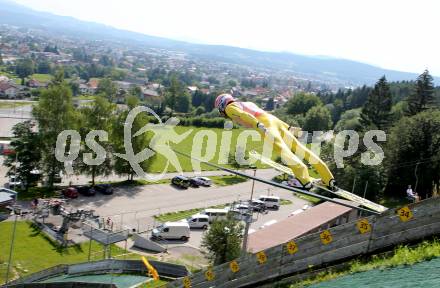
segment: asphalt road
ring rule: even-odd
[[[31,113],[32,113],[32,104],[26,105],[9,108],[0,108],[0,137],[12,137],[12,128],[15,124],[26,121],[32,117]],[[12,103],[14,101],[7,101]]]

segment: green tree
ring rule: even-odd
[[[321,154],[321,159],[328,165],[334,176],[337,182],[337,186],[348,191],[352,191],[356,194],[363,197],[365,192],[365,197],[373,201],[377,201],[381,198],[387,183],[387,174],[383,164],[372,166],[364,165],[361,161],[361,153],[365,152],[365,147],[361,147],[354,155],[344,159],[344,167],[338,167],[336,164],[334,154],[334,143],[323,143]],[[362,139],[363,135],[360,135],[360,139]]]
[[[70,88],[72,92],[73,96],[77,96],[80,92],[79,87],[79,83],[75,81],[70,81],[69,84]]]
[[[367,100],[362,109],[361,114],[361,124],[365,127],[363,128],[369,127],[372,125],[378,129],[383,130],[388,127],[391,119],[392,100],[392,96],[390,91],[390,87],[386,80],[385,76],[382,76],[375,85],[373,90],[369,94]]]
[[[115,101],[115,100],[117,93],[117,89],[118,91],[116,84],[109,78],[105,78],[100,80],[98,85],[96,93],[98,94],[102,94],[105,97],[111,102]]]
[[[112,58],[105,54],[101,56],[99,60],[99,63],[104,66],[113,66],[114,64],[114,62]]]
[[[229,80],[228,83],[229,86],[232,87],[236,87],[237,86],[237,82],[234,80]]]
[[[16,65],[15,72],[21,79],[22,81],[22,85],[24,85],[25,79],[28,76],[33,74],[35,69],[34,64],[32,60],[28,58],[25,59],[19,60],[18,60]]]
[[[175,110],[178,112],[184,113],[188,113],[191,107],[191,98],[190,94],[186,91],[181,92],[176,98]]]
[[[176,101],[178,96],[183,93],[183,89],[176,76],[172,76],[170,86],[167,90],[165,96],[165,101],[167,106],[169,107],[174,111],[176,108]]]
[[[230,214],[226,220],[219,220],[212,223],[209,230],[203,235],[201,246],[207,249],[209,258],[215,266],[235,259],[240,256],[241,249],[241,245],[243,238],[243,234],[244,226],[238,221],[234,219]]]
[[[50,74],[51,70],[51,67],[49,61],[45,60],[37,63],[37,73],[46,74]]]
[[[199,116],[205,113],[205,108],[202,106],[200,106],[196,108],[194,112],[195,115],[198,116]]]
[[[287,111],[288,114],[301,114],[304,116],[307,112],[310,109],[315,106],[321,106],[322,104],[321,100],[315,95],[311,94],[303,93],[299,93],[293,97],[286,103]]]
[[[40,149],[42,153],[42,166],[48,178],[48,183],[50,187],[53,187],[55,175],[63,169],[63,163],[58,162],[55,156],[56,141],[58,136],[62,131],[76,128],[76,117],[74,108],[72,102],[72,92],[64,80],[60,83],[55,82],[55,83],[41,93],[38,104],[33,108],[33,114],[37,121],[41,142]]]
[[[9,168],[8,175],[16,175],[19,180],[24,183],[26,191],[37,179],[38,181],[38,175],[32,172],[39,169],[40,165],[41,155],[40,139],[38,133],[34,132],[34,125],[30,120],[14,125],[12,130],[13,134],[13,141],[11,141],[11,147],[15,152],[15,153],[8,155],[5,160],[4,165]]]
[[[329,110],[323,106],[314,106],[306,113],[304,126],[304,130],[309,131],[325,131],[331,129],[332,125],[331,115]]]
[[[117,115],[113,121],[111,140],[114,152],[122,154],[126,153],[124,143],[124,125],[129,111],[123,111]],[[130,182],[134,179],[135,172],[128,161],[119,157],[115,157],[114,162],[114,169],[117,175],[125,175]],[[131,143],[134,153],[136,154],[142,151],[149,146],[151,139],[153,135],[151,131],[132,138]],[[149,123],[149,119],[145,113],[140,113],[134,120],[132,127],[131,135],[133,135],[147,124]],[[146,160],[139,163],[139,164],[144,171],[149,172],[156,157],[154,156]],[[133,109],[138,105],[139,101],[137,97],[133,96],[128,96],[126,100],[129,110]]]
[[[0,65],[1,65],[5,64],[3,62],[2,54],[0,52]]]
[[[204,100],[207,96],[207,95],[203,93],[199,90],[196,90],[194,94],[192,96],[192,106],[194,107],[198,107],[202,105]]]
[[[115,106],[102,96],[97,96],[91,106],[86,106],[80,109],[81,125],[80,133],[83,139],[86,139],[86,135],[93,130],[101,130],[109,132],[113,118],[113,114]],[[106,157],[101,165],[87,165],[83,160],[82,156],[86,153],[90,153],[93,160],[97,157],[96,153],[89,147],[83,143],[78,160],[76,164],[77,172],[91,176],[92,180],[92,185],[95,185],[95,177],[103,175],[109,176],[113,169],[113,162],[109,154],[113,150],[111,145],[108,141],[99,143],[103,147],[106,152]],[[98,139],[93,139],[98,142]]]
[[[357,109],[353,109],[345,111],[341,116],[340,119],[335,126],[335,130],[338,132],[345,130],[358,130],[361,128],[360,119],[360,110],[359,108]]]
[[[431,195],[434,186],[439,187],[440,181],[440,133],[438,133],[440,125],[440,111],[436,110],[421,112],[411,117],[404,117],[399,120],[390,131],[387,149],[387,167],[389,175],[389,184],[387,188],[387,193],[394,194],[405,195],[406,186],[412,184],[414,188],[417,181],[416,191],[424,198]]]
[[[421,75],[419,75],[416,81],[415,86],[413,93],[409,96],[407,100],[408,104],[408,109],[407,114],[411,116],[421,112],[432,107],[435,101],[434,98],[434,91],[433,78],[426,69]]]

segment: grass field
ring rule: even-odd
[[[30,79],[34,79],[40,82],[45,83],[50,82],[52,80],[53,76],[49,74],[34,74],[28,77]]]
[[[12,79],[12,82],[18,85],[22,85],[20,84],[22,83],[20,78],[17,78],[14,76],[9,75],[11,74],[3,73],[4,76],[8,76],[11,81]],[[0,75],[2,75],[2,72],[0,72]]]
[[[80,95],[75,98],[73,99],[77,99],[76,98],[80,100],[95,100],[95,96],[91,95]]]
[[[227,186],[242,183],[247,181],[248,179],[243,177],[231,175],[226,175],[228,176],[213,176],[209,177],[215,185],[220,186]]]
[[[177,126],[175,129],[176,133],[182,134],[188,131],[192,132],[181,142],[177,144],[170,142],[172,148],[189,154],[199,154],[197,157],[201,158],[200,155],[203,157],[206,153],[207,143],[206,136],[203,140],[203,144],[199,142],[202,141],[201,137],[193,137],[202,131],[207,131],[208,134],[214,132],[212,139],[214,144],[208,147],[215,147],[214,157],[208,160],[213,163],[219,163],[220,147],[226,148],[227,146],[221,143],[223,129],[217,128],[201,128]],[[198,167],[199,163],[181,155],[177,155],[178,158],[183,171],[193,171],[199,167],[203,170],[216,170],[216,169],[202,164]],[[235,153],[237,145],[237,138],[245,129],[233,129],[232,132],[231,144],[229,145],[230,151],[223,154],[221,158],[228,160],[229,153]],[[164,163],[168,163],[166,157],[159,153],[152,165],[150,173],[151,172],[161,173],[164,168]],[[258,141],[253,141],[249,136],[246,148],[247,151],[255,150],[261,153],[263,145],[261,139]],[[178,170],[170,163],[168,168],[168,172],[175,172]],[[268,167],[258,162],[256,165],[259,168],[266,168]],[[231,165],[221,164],[221,165],[231,168]],[[258,133],[254,130],[247,130],[252,133]],[[200,143],[200,147],[196,145]]]
[[[13,252],[13,256],[12,275],[17,276],[21,276],[25,275],[60,264],[69,264],[87,261],[88,255],[89,243],[86,243],[67,248],[62,248],[52,242],[48,239],[37,229],[33,227],[27,222],[19,221],[17,225],[15,241]],[[0,284],[5,282],[6,263],[8,258],[12,233],[13,222],[1,222],[0,227]],[[92,242],[92,250],[93,260],[102,260],[102,246],[95,242]],[[116,256],[124,253],[124,250],[114,245],[113,244],[111,254]],[[129,254],[126,259],[140,259],[141,256],[134,254]]]
[[[0,101],[0,108],[7,109],[28,105],[30,105],[33,103],[26,102],[22,102],[16,101],[18,102],[4,101]]]

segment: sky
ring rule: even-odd
[[[433,75],[440,76],[440,18],[438,14],[440,10],[440,1],[434,0],[264,0],[68,0],[14,0],[19,3],[34,9],[105,24],[119,28],[157,36],[197,43],[227,45],[266,51],[285,51],[307,55],[329,56],[354,60],[393,70],[419,73],[428,68]]]

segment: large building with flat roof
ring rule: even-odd
[[[293,215],[284,220],[278,222],[249,234],[248,241],[248,251],[254,253],[282,244],[294,239],[308,234],[326,229],[355,220],[358,216],[357,210],[330,202],[324,202],[324,203],[317,205],[306,210],[304,212]],[[344,200],[339,201],[356,205],[356,203]]]

